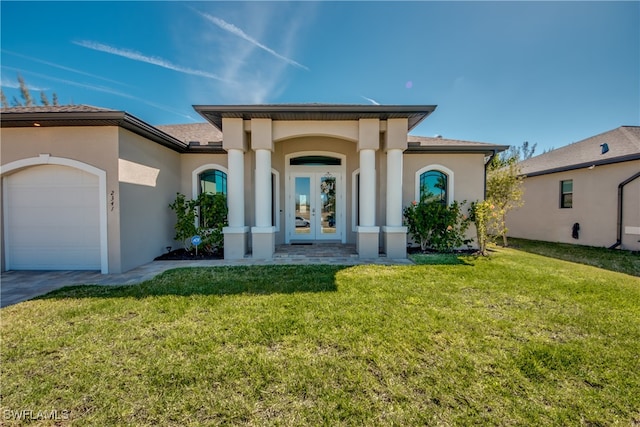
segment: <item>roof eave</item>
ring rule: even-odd
[[[125,113],[121,126],[135,133],[145,137],[166,147],[182,153],[187,151],[189,145],[181,141],[132,115]]]
[[[315,113],[320,114],[354,114],[354,119],[360,114],[365,115],[378,114],[382,120],[386,114],[405,114],[409,120],[408,125],[408,131],[412,130],[438,107],[434,105],[355,105],[339,104],[335,105],[323,104],[296,105],[284,104],[276,104],[274,105],[193,105],[194,109],[209,122],[222,131],[222,119],[225,115],[234,117],[241,114],[244,119],[249,119],[255,115],[271,117],[284,113],[296,115]]]
[[[34,122],[44,126],[48,123],[64,121],[74,122],[81,121],[86,121],[105,120],[110,121],[123,119],[126,113],[122,111],[96,111],[88,112],[3,112],[0,116],[0,123],[2,127],[27,127],[34,126]]]
[[[531,177],[563,172],[587,168],[594,166],[600,166],[636,160],[640,160],[640,153],[631,154],[597,161],[579,163],[574,165],[565,166],[526,173],[522,173],[521,175],[527,177]]]
[[[41,112],[19,113],[5,112],[0,117],[0,126],[5,128],[18,127],[51,127],[74,126],[119,126],[130,131],[176,151],[183,152],[188,148],[187,144],[127,113],[122,111],[95,111],[91,112]]]
[[[405,152],[410,154],[413,153],[449,154],[468,153],[481,153],[488,156],[505,151],[510,147],[507,145],[492,145],[482,146],[470,145],[468,146],[410,146]]]

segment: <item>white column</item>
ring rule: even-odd
[[[380,242],[380,227],[376,226],[376,183],[377,179],[376,172],[376,153],[380,146],[380,119],[359,119],[358,152],[359,152],[360,168],[359,225],[357,229],[357,239],[356,246],[360,259],[378,258]]]
[[[359,210],[360,214],[359,223],[360,227],[371,227],[375,226],[376,196],[376,181],[375,158],[375,150],[371,149],[362,149],[359,154],[360,156],[360,196],[359,200],[360,204]]]
[[[402,209],[403,211],[402,200],[402,195],[403,191],[402,186],[403,164],[403,151],[400,149],[391,149],[387,151],[387,183],[386,206],[386,227],[401,227],[403,224]]]
[[[271,174],[271,150],[259,149],[255,151],[256,159],[255,182],[255,209],[256,227],[263,228],[272,226],[272,197]]]
[[[244,180],[244,152],[239,149],[229,149],[227,154],[228,158],[227,198],[228,208],[228,219],[230,228],[240,228],[245,226],[245,217],[244,194],[245,189]]]
[[[254,189],[255,217],[255,226],[251,228],[252,242],[252,257],[258,259],[271,259],[275,251],[275,229],[272,225],[272,199],[271,176],[271,159],[273,147],[272,120],[267,118],[258,119],[254,118],[251,122],[251,145],[255,155],[255,176]]]
[[[402,259],[407,257],[407,228],[403,226],[403,190],[402,186],[403,180],[403,153],[407,148],[407,142],[408,122],[406,118],[396,118],[387,120],[387,131],[385,135],[385,149],[387,158],[386,195],[386,225],[382,227],[383,235],[383,245],[387,257],[393,259]]]

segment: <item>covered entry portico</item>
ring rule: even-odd
[[[285,216],[286,220],[285,243],[290,243],[298,241],[310,242],[317,241],[335,241],[346,243],[345,211],[346,191],[346,156],[342,154],[329,152],[301,152],[285,155]]]
[[[407,231],[402,222],[403,196],[403,154],[407,147],[408,132],[434,110],[436,106],[401,106],[299,104],[295,105],[201,106],[193,107],[205,118],[224,133],[222,145],[227,154],[229,226],[224,229],[225,259],[243,259],[250,247],[253,259],[273,259],[276,245],[302,241],[331,241],[355,245],[359,258],[378,258],[380,247],[389,259],[406,258]]]

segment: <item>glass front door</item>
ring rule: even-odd
[[[338,198],[338,184],[339,174],[325,173],[297,173],[292,176],[294,191],[293,209],[294,213],[293,228],[290,235],[293,240],[323,240],[342,239],[339,231]]]

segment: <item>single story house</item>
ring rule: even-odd
[[[529,159],[521,163],[521,172],[524,176],[524,205],[508,214],[507,221],[510,236],[545,241],[571,243],[594,246],[640,251],[640,126],[622,126],[617,128]]]
[[[13,107],[1,110],[2,239],[2,269],[88,269],[111,273],[123,272],[153,260],[170,246],[180,246],[174,239],[175,213],[168,208],[178,192],[194,198],[201,192],[221,192],[227,195],[229,225],[224,230],[224,258],[272,258],[277,244],[331,241],[355,245],[360,258],[377,258],[381,253],[390,258],[406,258],[408,237],[402,214],[403,207],[420,198],[420,189],[439,191],[444,201],[472,201],[484,198],[486,160],[508,146],[494,144],[412,136],[408,133],[435,110],[436,106],[295,104],[291,105],[200,105],[193,107],[208,122],[168,126],[152,126],[125,112],[86,106]],[[446,182],[445,188],[436,187],[437,181]]]

